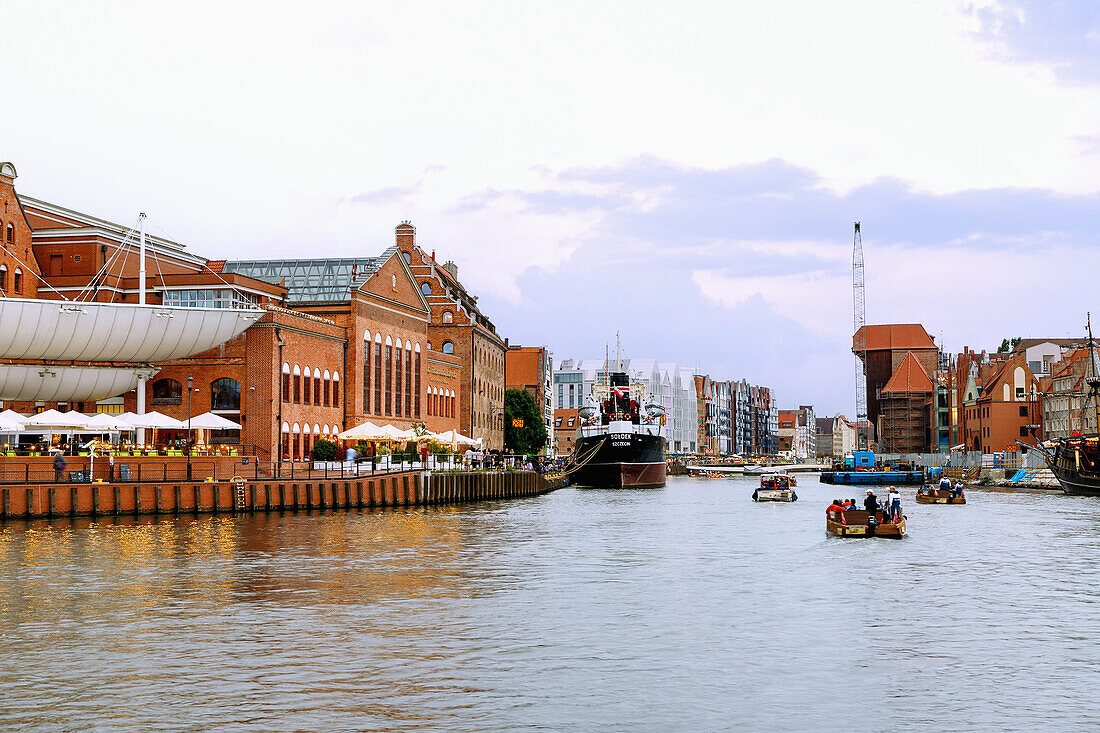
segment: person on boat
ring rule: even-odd
[[[946,492],[950,492],[952,487],[951,480],[946,476],[942,476],[939,485],[939,490]]]
[[[901,516],[901,499],[900,494],[896,486],[891,486],[888,493],[887,502],[888,511],[894,522],[900,521]]]
[[[835,511],[843,512],[845,509],[842,503],[837,499],[833,499],[832,503],[831,503],[827,509],[827,513]]]
[[[964,487],[961,481],[957,481],[955,485],[954,490],[954,496],[961,499],[964,495]]]
[[[874,515],[878,508],[878,501],[872,489],[867,489],[867,495],[864,501],[864,506],[865,510]]]

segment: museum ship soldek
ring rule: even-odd
[[[632,388],[628,374],[620,371],[608,373],[606,379],[594,387],[593,397],[599,404],[586,404],[579,412],[582,419],[569,472],[570,483],[581,486],[619,488],[658,488],[666,485],[666,438],[661,434],[666,414],[662,405],[644,404],[644,384],[636,383]]]

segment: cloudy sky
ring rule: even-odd
[[[851,222],[862,220],[869,322],[920,322],[949,350],[996,347],[1004,336],[1076,336],[1097,304],[1094,266],[1100,209],[1100,8],[1095,2],[1004,0],[693,2],[187,3],[51,2],[0,2],[5,28],[0,158],[16,163],[20,192],[126,224],[146,210],[153,229],[209,257],[374,255],[389,244],[398,221],[412,219],[422,246],[458,263],[462,279],[512,342],[550,344],[558,357],[599,355],[620,330],[626,353],[696,366],[717,378],[743,378],[776,387],[782,407],[812,402],[820,413],[852,412]]]

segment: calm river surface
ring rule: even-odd
[[[753,504],[751,479],[672,479],[664,490],[608,491],[567,489],[534,499],[383,513],[296,514],[91,523],[87,520],[0,524],[0,729],[100,729],[709,731],[714,730],[1098,730],[1100,722],[1100,501],[1049,494],[971,490],[968,506],[916,506],[910,489],[903,490],[910,534],[904,541],[830,538],[824,531],[824,507],[839,491],[806,475],[795,504]]]

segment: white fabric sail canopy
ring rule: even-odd
[[[245,309],[185,308],[164,306],[4,298],[0,298],[0,359],[29,359],[130,362],[154,362],[187,357],[214,347],[241,333],[264,314],[263,310]]]
[[[160,370],[125,368],[81,366],[0,364],[0,400],[23,401],[46,401],[89,402],[116,396],[135,389],[141,374],[148,375]]]

